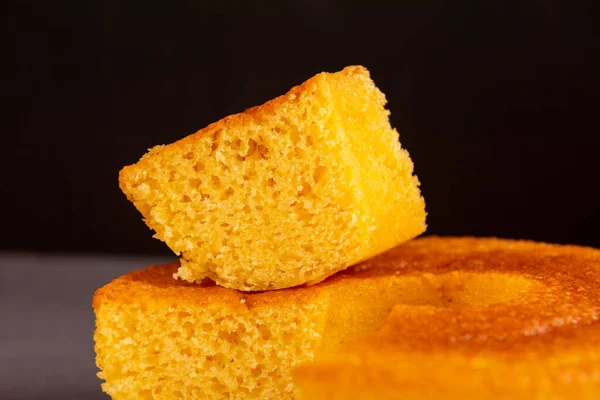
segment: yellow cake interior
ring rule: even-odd
[[[175,276],[193,282],[208,277],[223,286],[243,290],[265,290],[289,287],[309,282],[317,282],[342,269],[386,250],[423,232],[425,228],[424,204],[408,153],[400,146],[397,132],[390,126],[384,98],[363,67],[349,67],[338,73],[317,75],[285,95],[240,114],[232,115],[173,144],[155,147],[137,163],[124,168],[120,175],[120,187],[144,217],[145,221],[172,250],[181,256],[181,266]]]

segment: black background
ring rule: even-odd
[[[176,140],[224,116],[264,102],[321,71],[337,71],[350,64],[364,64],[388,99],[392,123],[400,132],[402,144],[411,152],[427,203],[429,233],[503,236],[600,246],[600,141],[598,119],[600,88],[598,11],[594,1],[455,1],[425,0],[390,3],[333,1],[272,2],[259,7],[246,2],[207,2],[203,1],[143,2],[107,0],[90,2],[8,1],[2,7],[3,130],[0,163],[2,174],[2,221],[0,248],[37,251],[148,252],[168,254],[166,246],[152,238],[137,212],[119,191],[116,177],[121,166],[135,162],[149,147]]]

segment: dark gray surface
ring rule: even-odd
[[[107,399],[100,389],[100,381],[95,375],[97,371],[94,360],[93,341],[94,317],[91,301],[94,291],[116,277],[126,272],[174,260],[161,258],[94,256],[55,256],[28,254],[0,253],[0,400],[40,399],[83,400]]]

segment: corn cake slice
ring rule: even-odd
[[[153,148],[136,164],[123,168],[120,174],[120,187],[141,213],[146,223],[181,259],[181,266],[175,276],[191,282],[208,277],[223,286],[243,290],[266,290],[290,287],[308,282],[317,282],[338,271],[393,247],[422,233],[425,229],[424,203],[409,155],[400,145],[397,132],[390,126],[385,97],[375,86],[366,68],[354,66],[337,73],[320,73],[289,92],[262,105],[225,118],[175,143]]]

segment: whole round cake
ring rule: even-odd
[[[511,240],[427,237],[410,242],[335,275],[318,284],[268,292],[242,292],[208,283],[193,284],[171,279],[178,264],[155,267],[125,275],[99,290],[93,299],[97,319],[96,350],[104,388],[114,399],[193,398],[415,399],[600,399],[600,250]]]

